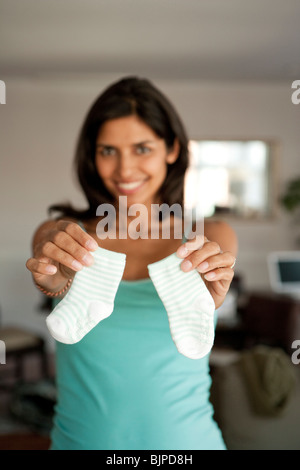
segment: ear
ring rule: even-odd
[[[178,139],[179,138],[175,138],[173,146],[169,151],[166,157],[166,162],[169,164],[173,164],[177,159],[179,155],[180,149],[180,145]]]

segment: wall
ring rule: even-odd
[[[75,142],[83,118],[89,106],[101,90],[119,76],[103,76],[98,79],[36,78],[6,80],[6,104],[0,106],[1,212],[0,279],[0,302],[4,324],[16,323],[46,334],[45,315],[40,313],[38,308],[41,298],[32,283],[31,276],[25,267],[26,260],[30,255],[31,237],[37,225],[47,217],[47,208],[51,203],[69,200],[83,206],[84,200],[74,180],[71,169]],[[288,178],[300,173],[300,144],[299,121],[300,108],[291,103],[291,83],[235,83],[167,81],[157,80],[156,84],[170,97],[183,117],[190,136],[194,138],[273,138],[279,141],[281,149],[277,172],[277,187],[280,192]],[[293,249],[295,236],[288,217],[279,210],[275,218],[267,221],[232,222],[240,240],[240,248],[237,270],[243,274],[246,287],[250,289],[269,288],[266,260],[267,251]]]

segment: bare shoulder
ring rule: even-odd
[[[224,221],[206,220],[204,226],[204,233],[208,240],[217,242],[220,246],[223,251],[229,251],[236,255],[238,250],[238,241],[236,233],[230,225]]]

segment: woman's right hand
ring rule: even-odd
[[[73,278],[75,274],[85,266],[90,266],[93,262],[93,257],[90,252],[95,251],[98,247],[98,243],[75,222],[67,220],[45,222],[37,231],[33,240],[33,257],[29,258],[26,263],[26,267],[31,272],[35,282],[45,289],[54,292],[58,291],[65,286],[68,279]]]

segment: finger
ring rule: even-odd
[[[186,242],[179,247],[176,253],[178,257],[183,258],[184,258],[194,251],[200,249],[206,241],[208,241],[206,237],[203,235],[197,235],[193,240],[189,241]]]
[[[82,265],[90,266],[94,261],[94,259],[90,252],[84,248],[69,234],[63,231],[56,231],[51,234],[51,242],[58,247],[63,251],[70,255]]]
[[[60,220],[57,224],[57,230],[66,232],[68,234],[75,240],[83,247],[90,251],[94,251],[98,248],[98,244],[95,239],[86,232],[76,223],[64,220]]]
[[[43,258],[39,260],[34,258],[31,258],[27,260],[26,265],[27,269],[33,273],[38,274],[52,275],[56,273],[57,271],[57,267],[50,263],[48,258]]]
[[[221,253],[221,249],[219,245],[215,242],[206,241],[201,248],[197,250],[192,252],[192,254],[189,254],[181,264],[181,269],[186,272],[196,268],[200,264],[210,257]]]
[[[43,246],[42,250],[42,254],[54,261],[70,269],[75,271],[79,271],[83,268],[83,264],[81,263],[70,254],[65,251],[52,242],[48,240]]]
[[[232,280],[234,275],[234,271],[230,268],[218,268],[211,271],[210,271],[204,275],[204,278],[208,281],[228,281],[229,284]]]
[[[230,252],[226,252],[207,258],[196,267],[197,271],[201,272],[199,273],[204,273],[215,269],[216,268],[227,267],[231,268],[234,264],[235,258]]]

